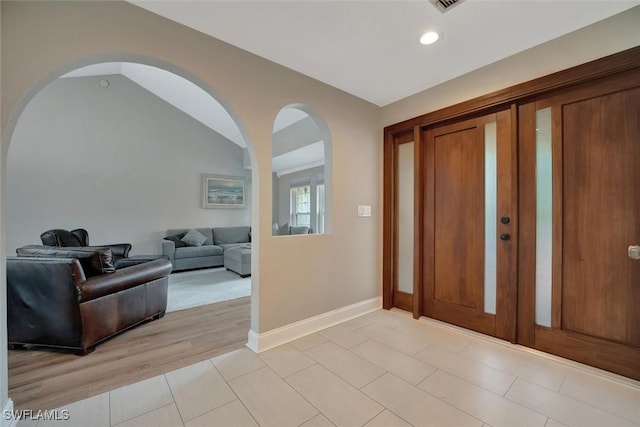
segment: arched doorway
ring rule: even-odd
[[[7,175],[7,161],[9,157],[9,147],[14,138],[17,125],[26,107],[41,90],[60,77],[81,67],[108,62],[126,62],[134,65],[146,65],[170,73],[190,82],[218,102],[227,113],[230,119],[237,126],[237,135],[245,141],[245,155],[251,165],[251,181],[255,184],[251,193],[251,197],[254,202],[258,199],[258,188],[257,184],[258,174],[253,147],[248,139],[247,134],[237,115],[217,93],[212,87],[187,71],[168,63],[144,56],[127,54],[129,55],[102,55],[74,62],[54,71],[36,83],[20,101],[14,110],[3,132],[2,161],[1,177],[3,185],[6,185]],[[2,241],[6,244],[7,236],[7,195],[5,190],[2,195],[3,214],[2,219]],[[257,305],[257,277],[253,276],[252,281],[252,306]],[[252,203],[253,207],[249,214],[250,222],[256,222],[257,203]],[[6,256],[12,254],[4,244],[0,251]],[[6,304],[3,293],[2,306],[0,310],[0,314],[5,314]],[[6,364],[0,373],[3,378],[7,378]],[[6,287],[4,270],[1,278],[2,288]],[[253,245],[253,257],[257,257],[257,245]],[[109,79],[105,79],[105,88],[109,86]],[[2,336],[2,342],[6,344],[6,336]],[[2,348],[2,352],[6,355],[6,348]]]

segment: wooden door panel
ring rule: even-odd
[[[551,108],[551,128],[553,183],[552,221],[553,225],[551,315],[551,327],[541,326],[531,314],[527,323],[533,332],[535,348],[640,380],[640,266],[640,260],[631,260],[627,255],[628,245],[640,244],[640,193],[636,188],[640,178],[640,70],[636,69],[555,94],[522,108],[520,118],[522,146],[520,165],[532,162],[525,154],[536,150],[535,111]],[[535,183],[522,186],[524,199],[530,200],[536,193]],[[528,224],[535,226],[535,217],[529,216]],[[530,258],[537,263],[534,252]],[[521,183],[528,177],[521,175]]]
[[[435,137],[434,143],[435,149],[435,169],[437,176],[435,183],[435,247],[435,299],[471,308],[482,308],[484,265],[484,187],[477,185],[484,182],[484,146],[477,127]]]
[[[515,175],[515,157],[511,110],[507,110],[424,131],[424,212],[423,315],[513,341],[515,337],[515,318],[517,297],[515,293],[515,254],[511,241],[498,239],[498,233],[509,233],[516,242],[517,218],[515,207],[516,194],[513,179]],[[492,218],[496,225],[488,237],[485,232],[486,216],[485,172],[495,174],[493,203]],[[490,268],[487,280],[495,279],[495,304],[488,298],[491,308],[485,307],[485,268]],[[492,255],[493,262],[485,265],[485,247],[492,248],[492,244],[485,245],[485,237],[496,240]],[[494,135],[495,143],[487,144],[485,133]],[[486,164],[491,164],[491,172],[485,170]],[[510,218],[505,222],[499,222],[502,217]]]
[[[640,261],[628,259],[626,251],[629,244],[640,244],[640,193],[636,190],[640,178],[640,129],[638,101],[640,97],[640,88],[570,103],[562,107],[563,145],[563,221],[562,316],[562,329],[640,347],[640,311],[636,308],[640,297]]]

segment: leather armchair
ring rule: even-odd
[[[6,263],[7,277],[8,344],[10,349],[22,348],[28,345],[50,347],[71,350],[83,356],[94,350],[97,344],[119,333],[144,322],[163,317],[166,309],[168,282],[168,276],[171,271],[171,263],[164,258],[116,270],[110,260],[110,248],[95,249],[93,255],[87,256],[93,248],[70,248],[66,250],[41,246],[27,246],[18,250],[19,257],[7,257]],[[108,272],[101,273],[97,269]]]
[[[41,234],[40,237],[42,244],[46,246],[67,247],[85,247],[89,246],[89,237],[88,232],[84,229],[80,228],[69,231],[61,229],[55,229],[49,230]],[[122,258],[127,258],[132,246],[128,243],[117,243],[119,244],[100,245],[100,247],[110,247],[115,261]]]

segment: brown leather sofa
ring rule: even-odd
[[[172,263],[165,259],[159,259],[116,270],[113,264],[113,256],[110,248],[98,247],[60,248],[33,245],[17,249],[18,257],[7,257],[8,344],[10,349],[23,348],[27,346],[43,346],[71,350],[84,356],[94,350],[96,345],[112,336],[146,321],[162,318],[166,310],[168,281]]]

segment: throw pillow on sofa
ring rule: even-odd
[[[164,237],[165,240],[168,240],[174,242],[176,248],[184,247],[188,246],[186,243],[181,240],[184,236],[185,238],[186,233],[180,233],[175,235]]]
[[[196,230],[192,229],[180,240],[190,246],[202,246],[208,238]]]

